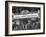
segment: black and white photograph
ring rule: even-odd
[[[19,7],[13,6],[12,9],[12,30],[16,30],[14,31],[19,30],[29,30],[36,29],[40,29],[40,15],[41,17],[40,12],[40,8],[30,7]]]
[[[6,34],[5,32],[6,36],[8,35],[12,36],[13,34],[13,36],[18,35],[26,35],[30,34],[28,35],[40,34],[44,34],[45,30],[45,27],[44,29],[45,25],[45,16],[44,18],[45,14],[44,16],[45,12],[44,9],[45,11],[45,4],[43,3],[31,2],[21,2],[17,1],[19,2],[15,1],[10,2],[12,1],[6,1],[5,4],[5,17],[6,19],[5,24],[5,28]]]

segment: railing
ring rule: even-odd
[[[33,14],[21,15],[14,15],[13,18],[16,19],[28,18],[37,17],[39,17],[38,13],[33,13]]]

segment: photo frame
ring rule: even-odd
[[[6,36],[10,36],[23,35],[29,35],[40,34],[44,34],[45,32],[45,3],[35,2],[24,2],[20,1],[22,2],[18,1],[5,1],[5,34]]]

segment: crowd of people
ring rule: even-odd
[[[40,18],[33,18],[35,19],[29,18],[25,18],[23,19],[17,19],[13,20],[13,30],[25,30],[36,29],[40,29]]]

